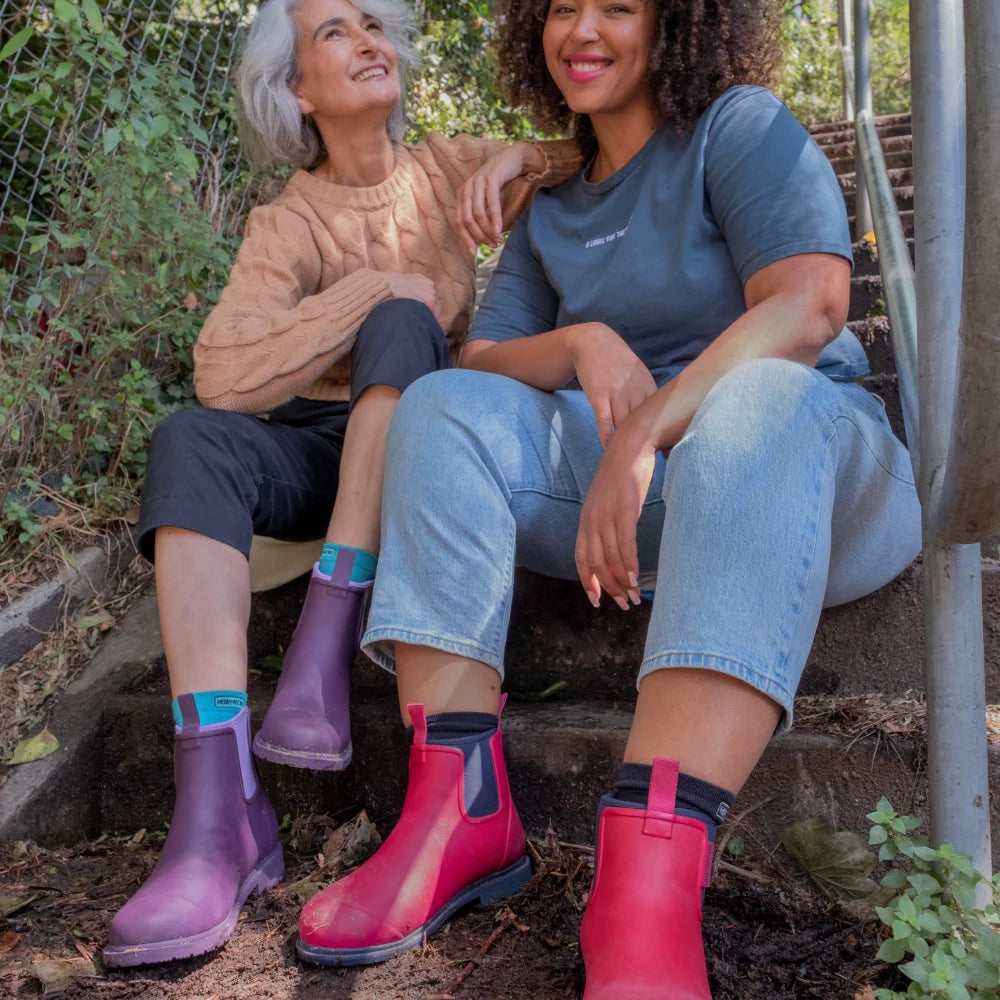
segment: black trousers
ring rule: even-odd
[[[297,398],[271,412],[267,420],[228,411],[197,408],[175,412],[162,421],[153,432],[140,508],[139,543],[142,554],[152,562],[156,528],[170,526],[194,531],[230,545],[248,556],[254,533],[289,540],[317,539],[325,535],[339,484],[339,466],[350,409],[363,391],[371,385],[390,385],[402,391],[420,376],[449,366],[448,341],[432,313],[423,304],[411,299],[394,299],[376,306],[361,325],[352,353],[351,402],[324,402]]]

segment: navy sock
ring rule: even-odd
[[[676,812],[699,820],[707,826],[710,841],[714,842],[717,826],[725,817],[736,797],[730,792],[703,780],[681,773],[678,778],[676,801]],[[613,795],[608,797],[610,804],[632,806],[636,808],[646,808],[652,771],[652,765],[630,763],[623,763],[619,768]]]
[[[465,757],[464,790],[464,802],[467,813],[472,817],[481,817],[491,815],[499,809],[499,792],[493,759],[488,742],[497,731],[498,717],[490,713],[462,712],[435,713],[427,717],[427,744],[452,746],[461,749]]]

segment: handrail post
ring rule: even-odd
[[[870,0],[853,0],[855,72],[855,84],[854,105],[855,115],[864,110],[873,110],[871,78],[871,55]],[[860,157],[856,151],[856,191],[855,238],[861,240],[872,228],[872,219],[870,201]]]
[[[838,22],[839,44],[841,55],[842,95],[844,118],[852,123],[855,119],[854,88],[853,76],[848,73],[848,69],[843,57],[845,50],[853,50],[852,25],[852,0],[838,0]]]
[[[956,384],[956,360],[961,313],[965,202],[965,93],[962,0],[922,0],[910,4],[913,143],[920,422],[919,451],[919,486],[924,515],[924,582],[925,670],[928,711],[928,757],[931,840],[936,844],[947,842],[972,856],[977,869],[989,876],[991,866],[980,545],[946,545],[935,523],[932,495],[947,459]]]

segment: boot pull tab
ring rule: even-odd
[[[410,716],[414,731],[414,746],[425,746],[427,741],[427,724],[425,711],[423,704],[407,704],[407,710]]]
[[[182,721],[182,731],[188,732],[197,730],[200,726],[200,719],[194,695],[190,693],[186,693],[178,696],[177,701],[181,713]]]
[[[679,762],[657,758],[653,762],[648,797],[647,809],[643,827],[643,834],[665,838],[671,838],[673,823],[679,774]]]
[[[349,585],[355,560],[356,553],[349,549],[341,548],[338,552],[331,579],[334,584],[346,591]],[[346,593],[341,595],[346,598]]]

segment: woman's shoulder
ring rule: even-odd
[[[767,88],[759,86],[739,85],[728,89],[708,108],[699,124],[708,147],[735,147],[760,139],[774,140],[794,134],[799,137],[805,130],[780,98]]]

